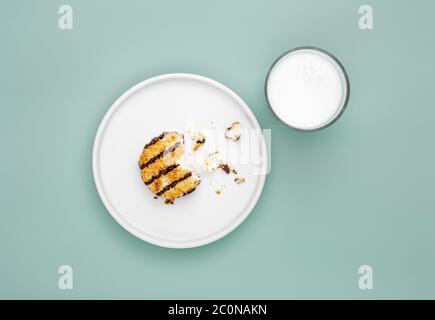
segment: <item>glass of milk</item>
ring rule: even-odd
[[[344,68],[337,58],[324,50],[313,47],[298,47],[283,54],[273,63],[266,78],[265,88],[266,98],[269,106],[273,112],[279,119],[292,128],[305,131],[314,131],[328,127],[338,119],[345,110],[349,97],[350,89],[348,77]]]

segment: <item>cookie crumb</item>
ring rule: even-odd
[[[221,163],[218,167],[223,170],[226,174],[229,174],[231,170],[229,166],[227,165],[229,164]]]
[[[193,151],[197,151],[205,142],[206,141],[205,137],[201,139],[195,141],[195,143],[193,147]]]
[[[245,178],[241,177],[237,177],[234,179],[235,183],[240,184],[244,183],[245,182]]]
[[[225,135],[224,133],[225,138],[236,142],[236,141],[240,140],[241,135],[240,130],[240,122],[236,121],[237,122],[233,122],[230,127],[228,127],[225,131]]]
[[[218,156],[219,152],[217,151],[214,152],[209,154],[207,159],[205,161],[203,166],[203,170],[208,172],[212,172],[216,170],[220,165],[222,162],[219,158]]]
[[[196,127],[191,127],[188,129],[188,133],[190,138],[193,142],[193,146],[192,149],[193,151],[197,151],[206,141],[206,137],[204,132]]]
[[[215,190],[215,194],[217,195],[221,195],[223,191],[226,187],[225,185],[221,185]]]

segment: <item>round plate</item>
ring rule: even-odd
[[[207,244],[221,238],[229,233],[244,221],[257,202],[264,186],[267,163],[267,153],[264,138],[256,118],[244,101],[231,90],[218,82],[202,76],[190,74],[168,74],[154,77],[137,84],[118,98],[105,115],[100,125],[95,139],[93,151],[93,172],[97,190],[106,208],[116,221],[128,231],[139,238],[155,245],[173,248],[188,248]],[[196,191],[182,198],[177,199],[173,205],[164,204],[161,198],[155,199],[141,179],[138,160],[145,144],[164,131],[175,130],[184,134],[186,145],[186,156],[196,160],[194,167],[203,180]],[[234,182],[235,175],[225,173],[219,169],[212,173],[202,171],[201,161],[217,148],[223,158],[236,154],[240,156],[233,164],[239,175],[245,178],[245,183],[239,184]],[[197,153],[192,151],[186,129],[193,125],[207,132],[213,132],[213,137],[207,137],[207,141]],[[224,138],[224,130],[235,121],[241,122],[242,134],[240,141],[234,142]],[[241,146],[247,141],[249,140],[249,150]]]

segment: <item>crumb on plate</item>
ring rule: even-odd
[[[229,164],[224,163],[220,163],[218,167],[223,170],[226,174],[229,174],[231,170],[229,166],[227,165]]]
[[[196,127],[191,127],[188,129],[188,133],[190,137],[193,142],[193,148],[192,146],[193,151],[197,151],[206,141],[206,137],[204,132]]]
[[[241,184],[245,182],[245,178],[241,177],[236,177],[234,180],[236,184]]]
[[[221,185],[215,190],[215,194],[217,195],[221,195],[223,191],[226,187],[226,185]]]
[[[215,151],[212,153],[210,153],[204,162],[204,163],[203,167],[204,171],[211,172],[215,171],[220,166],[222,162],[219,158],[219,151]]]
[[[240,122],[236,121],[237,122],[233,122],[225,131],[225,138],[233,141],[237,141],[240,140],[241,135],[240,130]]]

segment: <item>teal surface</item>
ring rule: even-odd
[[[252,1],[209,0],[161,1],[114,1],[100,0],[32,1],[2,0],[0,6],[0,82],[1,104],[0,127],[1,156],[0,177],[0,298],[73,299],[84,298],[277,298],[337,298],[360,299],[393,298],[435,298],[435,110],[433,100],[435,64],[434,19],[435,1],[370,1],[374,11],[374,31],[363,31],[358,28],[358,9],[365,1],[346,0]],[[105,210],[95,189],[91,167],[92,144],[99,122],[113,101],[132,85],[151,76],[169,72],[197,73],[217,80],[232,88],[247,102],[263,127],[272,129],[272,169],[259,202],[247,220],[234,232],[213,244],[190,250],[164,249],[145,243],[123,230]],[[282,52],[300,45],[318,46],[335,54],[346,67],[351,83],[351,96],[347,111],[335,125],[321,132],[305,133],[294,131],[279,122],[267,108],[263,91],[264,79],[270,65]],[[58,29],[58,7],[66,2],[74,9],[74,30],[62,31]],[[74,271],[74,290],[58,289],[58,266],[71,265]],[[358,268],[364,264],[373,266],[373,290],[360,290]]]

